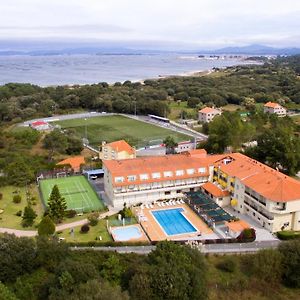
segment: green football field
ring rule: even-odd
[[[94,146],[99,146],[102,141],[111,142],[118,140],[124,139],[132,145],[138,147],[142,147],[153,144],[161,143],[163,139],[171,135],[177,142],[190,140],[191,137],[173,131],[140,121],[122,116],[113,115],[115,116],[107,116],[95,117],[84,119],[75,119],[55,122],[65,129],[73,129],[79,137],[84,138],[86,133],[90,144]]]
[[[70,177],[64,177],[49,179],[40,180],[40,188],[42,195],[44,203],[47,205],[48,200],[54,185],[57,185],[61,194],[66,200],[68,210],[72,209],[78,212],[88,212],[92,211],[101,210],[105,207],[101,199],[97,195],[87,180],[84,176],[72,176]]]

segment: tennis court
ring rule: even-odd
[[[46,206],[50,196],[53,186],[57,185],[61,194],[66,200],[68,210],[72,209],[78,212],[87,212],[100,210],[104,209],[104,205],[102,201],[98,196],[84,176],[72,176],[70,177],[62,177],[58,178],[41,180],[40,183],[40,188],[43,200]]]

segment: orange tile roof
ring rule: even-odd
[[[204,149],[196,149],[188,151],[188,154],[193,157],[201,158],[205,158],[207,155],[207,151]]]
[[[80,168],[80,165],[85,164],[85,158],[82,156],[77,156],[69,158],[68,158],[56,164],[59,165],[69,165],[75,170]]]
[[[221,161],[215,165],[220,166],[221,170],[227,174],[227,175],[237,177],[246,186],[257,192],[259,194],[272,201],[281,202],[296,200],[300,199],[300,182],[278,171],[263,164],[240,153],[234,153],[227,155],[233,159],[229,164],[225,164]]]
[[[235,232],[240,232],[244,230],[245,229],[251,228],[250,227],[250,225],[246,222],[242,220],[238,220],[240,221],[229,222],[225,222],[225,225],[231,230]]]
[[[219,113],[220,111],[216,109],[210,107],[206,107],[202,109],[198,112],[206,114],[209,113]]]
[[[273,102],[269,102],[271,101],[267,102],[268,103],[264,104],[265,107],[274,108],[280,107],[281,105],[277,103]]]
[[[106,144],[106,146],[109,146],[117,152],[121,152],[124,151],[130,154],[134,154],[135,150],[124,140],[121,140],[117,141]]]
[[[176,155],[171,155],[152,157],[142,157],[133,159],[117,160],[111,160],[103,161],[104,166],[109,170],[113,178],[123,176],[125,181],[117,183],[113,180],[113,186],[123,186],[135,184],[141,184],[173,180],[178,180],[190,178],[208,177],[208,164],[206,163],[206,159],[193,158],[187,155],[181,154]],[[133,181],[128,181],[126,177],[130,175],[137,175],[137,180]],[[169,177],[164,177],[162,173],[166,171],[170,171],[173,172],[173,176]],[[149,179],[145,180],[140,180],[139,175],[148,174]],[[183,170],[185,174],[176,176],[175,173],[176,170]],[[196,169],[194,174],[187,174],[186,169]],[[160,178],[152,178],[152,173],[160,173]],[[198,173],[198,168],[202,168],[205,167],[206,169],[205,173]]]
[[[201,187],[211,194],[215,197],[224,197],[229,196],[229,192],[225,190],[223,190],[218,187],[214,184],[210,182],[208,182],[201,186]]]

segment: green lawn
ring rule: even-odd
[[[300,124],[300,115],[295,115],[297,116],[292,116],[292,118],[296,124],[297,123],[299,126]]]
[[[0,227],[12,228],[17,229],[28,229],[30,230],[35,229],[34,226],[32,228],[28,227],[29,228],[23,228],[21,224],[22,220],[21,216],[16,216],[17,211],[23,211],[25,206],[27,205],[25,190],[25,188],[22,188],[11,186],[0,187],[0,191],[3,195],[3,199],[0,202],[0,209],[4,211],[0,215]],[[36,212],[38,216],[35,221],[35,225],[39,222],[43,211],[42,203],[40,202],[37,189],[35,185],[33,185],[29,188],[31,196],[36,197],[36,205],[31,206]],[[22,198],[21,203],[17,204],[13,203],[13,196],[15,195],[14,191],[19,191]]]
[[[146,146],[150,141],[157,140],[162,140],[169,135],[174,137],[178,141],[188,140],[190,137],[177,133],[170,130],[122,116],[114,116],[109,116],[95,117],[86,119],[74,119],[57,122],[62,128],[75,130],[78,136],[82,138],[85,137],[85,131],[86,129],[88,139],[91,145],[98,146],[100,145],[102,141],[110,142],[122,139],[124,139],[134,146],[141,147]]]
[[[98,221],[100,222],[95,226],[90,226],[90,229],[88,233],[82,233],[80,232],[81,226],[74,227],[74,235],[73,237],[70,233],[70,229],[67,229],[63,231],[57,236],[64,238],[68,242],[85,242],[94,241],[101,236],[102,237],[102,241],[105,242],[112,241],[112,238],[108,232],[106,228],[106,220],[103,219]]]
[[[65,198],[67,205],[68,209],[72,209],[78,212],[83,212],[103,210],[105,206],[84,176],[72,176],[70,177],[65,177],[50,179],[45,179],[40,181],[40,187],[42,194],[44,203],[47,203],[53,187],[55,185],[57,185],[61,194]]]
[[[197,119],[197,111],[199,111],[195,108],[191,108],[187,106],[187,101],[170,101],[169,103],[170,113],[168,116],[170,119],[175,120],[180,119],[182,111],[184,111],[187,113],[188,117],[188,118],[192,118]]]

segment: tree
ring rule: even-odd
[[[257,139],[257,146],[251,149],[247,149],[246,154],[260,161],[269,165],[274,168],[278,168],[290,175],[294,175],[296,173],[300,170],[300,140],[293,135],[293,130],[289,125],[288,127],[281,123],[276,126],[273,120],[272,129],[268,129],[263,132]]]
[[[17,277],[27,273],[31,273],[36,265],[36,248],[34,240],[25,237],[17,238],[16,236],[7,234],[6,233],[0,236],[0,262],[1,260],[0,269],[0,281],[5,282],[3,283],[15,281]]]
[[[199,251],[190,248],[186,246],[182,246],[169,242],[163,242],[158,244],[156,249],[150,253],[148,261],[149,267],[146,269],[142,269],[137,271],[130,282],[130,290],[134,299],[140,299],[137,294],[141,294],[143,299],[193,299],[198,300],[207,298],[206,275],[206,269],[203,257]]]
[[[178,145],[175,141],[173,137],[169,136],[167,136],[163,141],[164,144],[166,148],[166,152],[169,153],[175,154],[173,153],[175,153],[175,149]]]
[[[39,267],[40,265],[47,270],[52,272],[57,269],[58,265],[67,257],[69,252],[67,244],[59,241],[56,237],[42,236],[38,236],[36,240],[36,251],[37,255],[35,260]]]
[[[53,290],[48,300],[59,300],[65,298],[65,299],[80,300],[84,299],[85,300],[109,300],[113,299],[118,300],[129,300],[129,296],[128,296],[127,292],[123,292],[119,286],[115,286],[111,285],[106,281],[102,279],[92,279],[78,285],[75,285],[72,292],[68,293],[65,293],[64,290]]]
[[[286,285],[291,287],[298,288],[300,287],[300,240],[293,240],[287,242],[281,243],[279,247],[279,251],[282,255],[283,280]]]
[[[18,186],[25,186],[27,182],[28,183],[32,182],[34,179],[34,172],[29,164],[25,162],[23,158],[18,158],[13,162],[8,164],[5,168],[5,172],[7,177],[10,184]]]
[[[52,159],[55,152],[61,153],[65,153],[66,149],[67,149],[68,145],[67,137],[62,133],[61,133],[59,129],[55,129],[50,133],[46,135],[43,142],[44,146],[44,148],[49,150],[49,159]]]
[[[61,222],[65,215],[65,212],[67,208],[67,205],[65,200],[64,197],[62,197],[60,193],[57,185],[54,185],[50,196],[48,201],[49,213],[50,218],[55,222]]]
[[[111,282],[116,284],[120,282],[121,276],[121,275],[123,272],[123,267],[120,263],[120,261],[117,255],[113,254],[112,254],[103,262],[102,266],[102,270],[100,272],[101,276],[105,279],[109,280]]]
[[[251,263],[249,263],[249,268],[252,275],[259,279],[269,283],[270,284],[276,285],[281,282],[282,270],[282,257],[281,253],[277,250],[271,249],[265,249],[261,250],[251,258]]]
[[[22,226],[25,227],[29,227],[33,225],[35,218],[36,220],[37,215],[35,211],[34,211],[30,205],[27,205],[24,209],[23,215],[22,218]]]
[[[14,294],[14,293],[9,290],[1,281],[0,284],[0,300],[18,300]]]
[[[46,236],[54,234],[55,230],[55,225],[51,218],[47,215],[45,216],[44,216],[38,226],[38,233],[40,236],[44,235]]]

